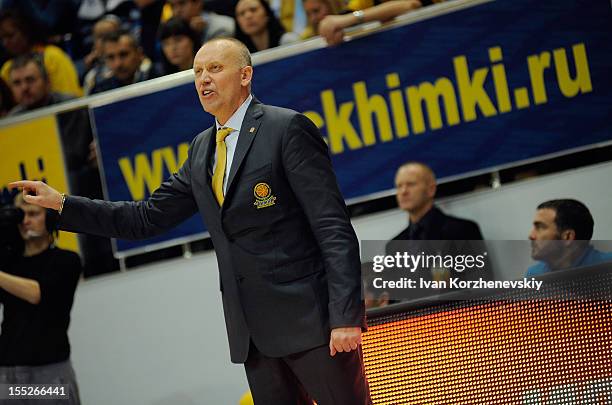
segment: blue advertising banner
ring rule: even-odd
[[[608,0],[580,1],[544,1],[517,0],[491,2],[414,23],[385,30],[347,42],[338,47],[318,49],[255,66],[253,93],[264,103],[288,107],[304,113],[317,125],[328,143],[342,192],[347,200],[363,197],[393,188],[395,169],[405,161],[416,160],[428,163],[440,178],[460,175],[611,140],[612,94],[611,75],[612,11]],[[146,198],[185,158],[188,145],[193,137],[213,123],[212,117],[203,112],[191,83],[159,92],[98,107],[94,111],[109,198],[135,200]],[[154,243],[204,232],[200,218],[193,218],[166,235],[152,241],[138,242],[118,241],[118,250],[123,251]]]

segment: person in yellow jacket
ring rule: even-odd
[[[68,55],[56,45],[46,44],[36,38],[40,32],[21,16],[10,10],[5,10],[0,15],[0,36],[3,46],[12,57],[30,53],[38,53],[42,56],[44,65],[47,70],[52,92],[64,93],[77,97],[82,96],[82,91],[74,64]],[[8,83],[13,58],[4,63],[0,69],[0,76]]]

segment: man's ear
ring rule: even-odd
[[[433,199],[435,197],[437,189],[437,186],[436,182],[433,182],[429,184],[427,191],[428,197]]]
[[[561,240],[576,240],[576,234],[574,230],[573,229],[569,229],[562,232],[561,233]]]
[[[241,69],[241,85],[245,87],[249,86],[252,80],[253,72],[253,67],[251,66],[246,66]]]

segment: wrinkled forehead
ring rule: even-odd
[[[239,60],[238,48],[229,42],[221,41],[216,41],[211,43],[206,44],[199,49],[194,59],[194,65],[205,65],[212,62],[220,63],[225,65],[235,63],[233,64],[238,64]]]

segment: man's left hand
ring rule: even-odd
[[[343,327],[332,329],[329,346],[330,348],[330,355],[333,356],[338,352],[349,352],[352,350],[356,350],[361,343],[361,327]]]

